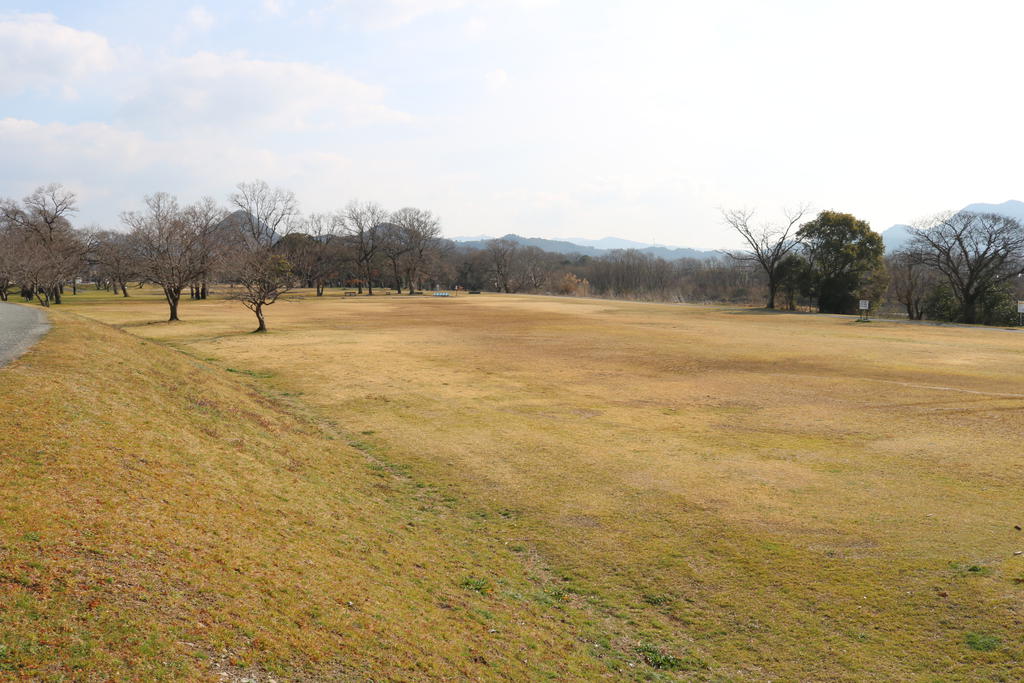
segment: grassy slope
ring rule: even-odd
[[[624,664],[611,656],[591,656],[579,638],[585,618],[565,629],[567,616],[543,567],[528,567],[499,537],[514,519],[484,526],[463,501],[373,459],[371,449],[289,404],[253,389],[251,378],[211,367],[179,353],[76,316],[54,312],[55,330],[33,351],[0,373],[0,534],[0,679],[200,678],[219,672],[362,679],[385,670],[391,679],[592,677]]]

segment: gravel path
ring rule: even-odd
[[[0,303],[0,367],[4,366],[25,352],[41,337],[49,330],[50,325],[45,314],[41,309],[7,303]]]

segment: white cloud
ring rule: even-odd
[[[82,211],[79,217],[81,224],[97,222],[115,228],[118,212],[139,204],[144,195],[166,190],[188,202],[209,194],[222,201],[237,182],[259,177],[323,201],[323,208],[336,208],[329,202],[344,203],[337,197],[338,179],[357,177],[356,164],[340,154],[322,151],[278,151],[221,136],[196,136],[169,141],[154,140],[141,133],[99,123],[67,124],[42,124],[29,120],[0,118],[0,149],[4,149],[5,163],[0,166],[0,185],[9,196],[20,196],[47,182],[60,182],[78,192]]]
[[[331,0],[322,6],[309,12],[310,16],[316,18],[335,13],[341,13],[350,18],[363,27],[372,30],[384,30],[400,28],[428,16],[453,12],[474,5],[482,6],[491,5],[500,0]]]
[[[387,26],[398,26],[410,23],[422,17],[442,12],[448,12],[462,8],[467,4],[467,0],[389,0],[379,3],[379,17]]]
[[[281,15],[284,10],[281,0],[263,0],[262,6],[265,12],[272,15]]]
[[[92,32],[81,31],[59,24],[54,16],[49,14],[22,14],[0,15],[0,93],[14,94],[35,87],[48,88],[70,86],[71,82],[99,72],[110,70],[116,61],[114,53],[105,38]]]
[[[486,73],[484,79],[487,90],[493,93],[500,91],[507,85],[509,80],[507,72],[503,69],[499,68]]]
[[[472,40],[477,40],[483,37],[486,33],[488,29],[488,23],[484,20],[478,17],[474,17],[463,24],[463,31],[466,37]]]
[[[199,5],[191,8],[188,13],[188,19],[190,24],[195,28],[201,31],[209,31],[215,23],[215,18],[213,14],[203,6]]]
[[[357,125],[371,123],[408,121],[410,117],[383,104],[384,90],[332,70],[307,63],[256,60],[239,53],[224,55],[200,51],[192,56],[171,61],[149,75],[139,92],[128,100],[123,109],[124,119],[140,127],[166,128],[177,133],[183,128],[224,128],[236,131],[240,126],[271,129],[276,131],[332,128],[340,124]]]

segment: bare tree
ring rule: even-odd
[[[10,201],[0,202],[0,217],[5,225],[12,243],[16,243],[19,278],[44,306],[61,302],[62,290],[65,283],[73,280],[84,264],[86,245],[72,227],[69,219],[77,210],[75,194],[57,183],[39,187],[20,204]]]
[[[237,210],[235,214],[238,225],[250,247],[270,247],[282,237],[291,232],[295,222],[299,219],[298,205],[294,195],[291,191],[280,188],[271,188],[263,179],[247,183],[238,183],[236,192],[230,195],[229,201]]]
[[[294,277],[289,262],[284,256],[268,250],[252,250],[243,254],[236,263],[233,276],[242,286],[244,290],[231,296],[254,313],[258,321],[258,327],[254,332],[261,333],[267,331],[263,309],[275,302],[294,285]]]
[[[338,257],[341,246],[341,236],[339,232],[339,217],[335,214],[312,214],[298,225],[295,230],[280,240],[275,247],[285,256],[291,265],[298,282],[304,287],[315,287],[317,296],[323,296],[327,281],[334,276],[338,269],[340,259]]]
[[[205,300],[208,295],[208,282],[223,265],[226,258],[241,246],[242,239],[226,228],[227,211],[211,197],[203,197],[198,201],[186,207],[183,212],[183,218],[200,240],[198,278],[190,284],[193,299]]]
[[[905,250],[897,252],[886,259],[888,271],[890,275],[889,288],[891,296],[904,307],[910,320],[921,320],[924,314],[924,302],[936,284],[936,271],[923,262],[922,256]]]
[[[960,308],[963,322],[976,323],[978,305],[985,294],[1007,277],[1020,273],[1024,262],[1024,228],[1016,219],[992,213],[961,212],[942,214],[931,220],[919,223],[912,230],[913,236],[911,248],[919,263],[935,268],[946,279]]]
[[[526,246],[517,250],[516,256],[513,260],[515,274],[515,280],[519,282],[523,289],[531,291],[538,291],[542,289],[548,284],[548,280],[551,270],[551,263],[547,253],[535,246]]]
[[[405,206],[391,215],[391,224],[398,226],[397,236],[401,245],[400,263],[410,295],[414,292],[418,284],[419,277],[432,254],[436,254],[441,246],[441,233],[440,220],[429,211]]]
[[[485,249],[496,290],[507,293],[514,291],[513,268],[514,257],[519,245],[512,240],[504,239],[490,239],[485,244]]]
[[[90,249],[90,256],[100,275],[108,281],[114,293],[121,292],[124,297],[128,297],[127,286],[128,282],[139,277],[139,267],[128,234],[114,231],[99,231],[92,234]]]
[[[16,274],[18,270],[18,265],[15,255],[17,247],[17,238],[12,228],[4,221],[0,219],[0,301],[7,301],[10,288],[17,282]]]
[[[363,202],[353,201],[344,210],[344,223],[346,236],[353,249],[359,276],[358,291],[362,294],[362,286],[365,282],[369,296],[373,294],[372,279],[375,261],[382,244],[381,226],[388,221],[388,214],[380,205],[373,202]]]
[[[216,227],[204,218],[207,199],[187,209],[181,208],[176,198],[166,193],[159,192],[145,198],[146,212],[123,212],[121,219],[129,229],[129,242],[137,262],[140,280],[161,286],[169,308],[169,321],[179,321],[178,308],[182,291],[189,285],[206,277],[209,261],[208,251]]]
[[[768,285],[767,308],[774,309],[780,279],[778,267],[784,258],[797,246],[798,242],[792,236],[794,229],[809,209],[805,204],[793,210],[784,211],[785,220],[779,224],[764,223],[758,226],[750,225],[755,212],[747,209],[722,211],[723,218],[727,224],[740,234],[749,247],[749,251],[727,252],[733,260],[757,263],[764,271],[767,277]]]
[[[409,251],[409,246],[402,228],[393,222],[388,222],[381,225],[379,234],[380,240],[380,251],[384,259],[390,266],[396,291],[401,295],[403,286],[403,266],[404,260]],[[410,295],[412,292],[412,286],[410,282]]]
[[[239,183],[237,192],[230,196],[230,201],[237,209],[233,215],[242,232],[242,244],[232,259],[231,276],[242,288],[230,297],[239,301],[256,315],[258,323],[257,332],[267,332],[263,308],[274,303],[295,284],[291,265],[283,254],[275,252],[275,245],[292,231],[300,219],[298,206],[292,191],[272,187],[260,180],[250,183]]]

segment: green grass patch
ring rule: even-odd
[[[1001,643],[999,638],[990,634],[974,632],[968,632],[965,636],[965,641],[968,647],[973,650],[986,652],[995,650],[999,648]]]
[[[647,665],[660,670],[685,671],[697,671],[709,669],[709,665],[703,660],[698,657],[688,655],[680,657],[665,652],[653,644],[643,644],[636,647],[635,651]]]
[[[482,594],[488,594],[493,590],[490,582],[487,578],[473,577],[466,577],[460,582],[460,586],[466,589]]]

